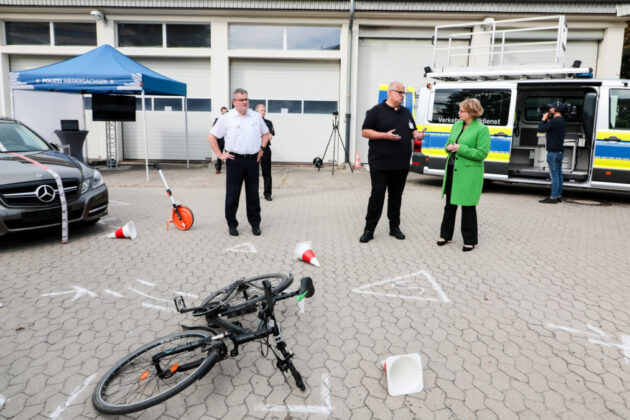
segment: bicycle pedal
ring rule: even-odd
[[[185,306],[184,298],[180,295],[181,296],[176,296],[174,299],[174,301],[177,311],[181,313],[182,312],[186,309],[186,304]]]

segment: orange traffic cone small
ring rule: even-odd
[[[134,221],[129,221],[122,227],[113,232],[106,237],[109,238],[124,238],[137,239],[137,232]]]
[[[315,266],[319,267],[320,263],[312,250],[312,243],[307,241],[305,242],[301,242],[297,244],[295,249],[294,256],[294,260],[302,260]]]
[[[360,155],[360,154],[357,150],[356,157],[354,165],[354,169],[361,169],[363,168],[361,164]]]

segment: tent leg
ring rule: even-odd
[[[148,155],[147,137],[146,120],[145,97],[145,93],[143,89],[142,91],[141,98],[142,102],[143,120],[143,131],[145,151],[145,161],[146,177],[146,181],[149,182],[150,180],[149,174]]]
[[[187,164],[187,168],[189,168],[189,137],[188,128],[187,107],[187,98],[188,97],[184,96],[184,108],[185,128],[186,149]]]

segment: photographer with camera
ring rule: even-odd
[[[564,139],[566,131],[566,123],[563,114],[566,110],[566,105],[556,100],[556,102],[547,104],[548,111],[543,114],[542,119],[538,127],[538,131],[546,133],[546,142],[547,160],[551,182],[551,192],[549,197],[539,201],[540,203],[551,204],[555,204],[561,201],[563,185],[562,163],[564,148]]]

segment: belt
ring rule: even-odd
[[[258,156],[258,154],[240,154],[232,152],[228,152],[236,158],[243,158],[248,159],[257,158]]]

